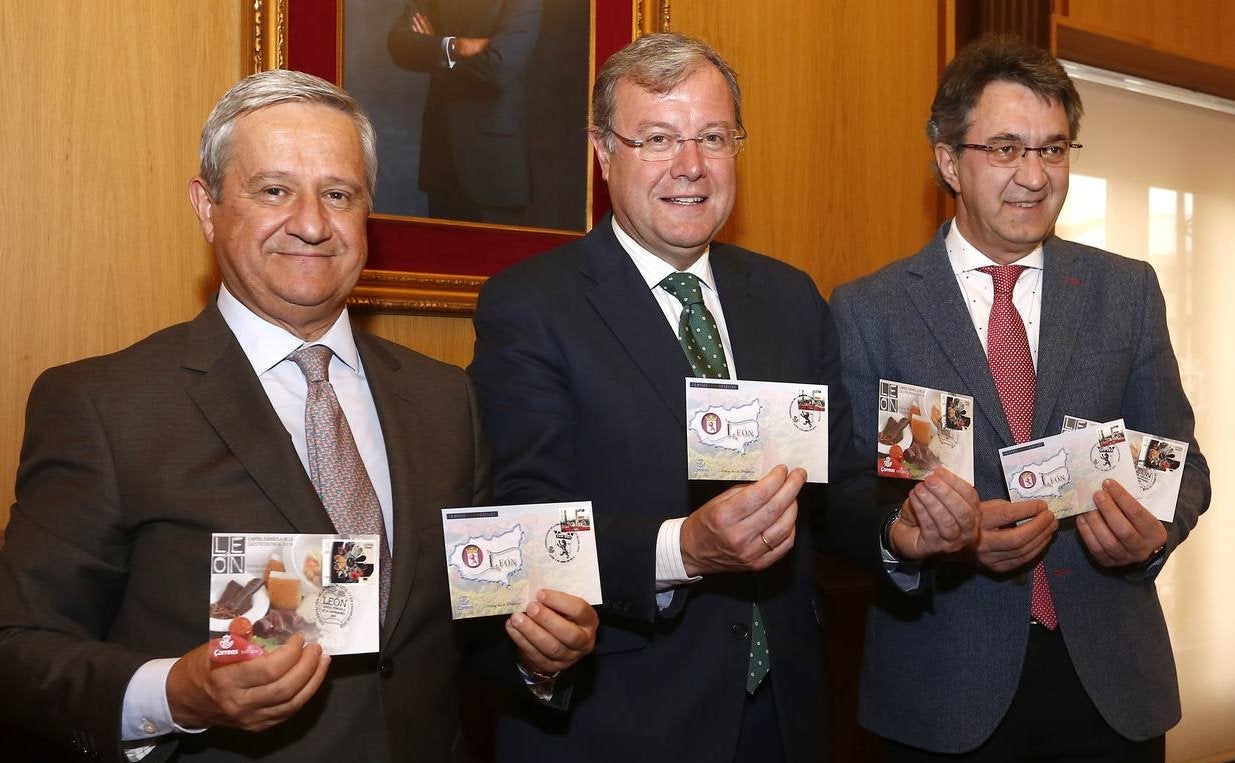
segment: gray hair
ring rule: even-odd
[[[211,112],[202,130],[200,141],[200,174],[212,198],[218,201],[222,189],[224,169],[230,158],[231,137],[234,124],[241,117],[253,111],[283,103],[296,102],[326,106],[347,115],[354,122],[360,138],[365,166],[370,203],[375,192],[377,168],[376,141],[373,126],[360,104],[342,89],[323,79],[303,72],[279,69],[256,73],[244,78],[227,91]]]
[[[702,67],[710,65],[720,73],[726,82],[734,107],[737,129],[742,130],[741,95],[736,73],[718,52],[701,40],[674,33],[656,33],[646,35],[632,42],[607,59],[598,74],[594,85],[592,104],[594,129],[603,136],[608,150],[616,150],[613,135],[617,85],[623,81],[628,81],[651,93],[666,94]]]

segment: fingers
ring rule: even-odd
[[[921,554],[918,558],[933,554],[956,552],[975,540],[978,533],[980,509],[977,491],[964,480],[945,470],[940,470],[915,486],[909,495],[908,502],[920,531],[917,551]]]
[[[1032,562],[1044,553],[1058,527],[1058,521],[1047,509],[1044,503],[1038,500],[1013,503],[1001,500],[983,501],[980,505],[982,511],[981,526],[977,542],[973,548],[973,555],[978,564],[996,572],[1009,572],[1020,568]]]
[[[300,709],[317,690],[324,680],[330,661],[317,644],[304,645],[303,636],[296,635],[273,652],[250,661],[214,667],[209,662],[209,643],[197,648],[179,659],[168,676],[167,691],[169,707],[176,722],[187,727],[226,726],[250,730],[262,730],[285,720]]]
[[[318,645],[311,644],[301,650],[300,658],[289,671],[275,681],[252,689],[248,696],[257,707],[247,710],[249,720],[241,727],[251,731],[256,731],[271,727],[289,718],[302,708],[315,693],[324,681],[330,662],[330,656],[323,653]]]
[[[430,35],[433,34],[433,29],[431,24],[422,12],[416,12],[411,19],[411,25],[412,31],[422,34]]]
[[[718,511],[722,511],[727,523],[736,523],[748,518],[752,518],[761,511],[768,511],[776,496],[784,490],[791,491],[790,501],[795,496],[804,479],[804,470],[795,470],[796,490],[790,482],[790,473],[785,465],[777,465],[757,482],[734,486],[706,505],[716,504]],[[773,521],[774,517],[764,519],[761,524],[765,525]]]
[[[766,569],[783,557],[792,549],[796,539],[796,527],[797,507],[796,500],[775,525],[760,533],[751,543],[752,547],[756,544],[763,549],[763,553],[751,561],[749,569],[756,571]]]
[[[773,469],[759,481],[727,490],[692,513],[682,525],[680,539],[684,565],[689,575],[700,575],[714,572],[760,570],[780,559],[793,547],[797,517],[796,497],[806,479],[806,472],[800,468],[790,471],[781,464]]]
[[[785,526],[785,515],[792,512],[794,516],[787,522],[791,526],[796,520],[796,498],[806,480],[806,471],[797,467],[791,472],[781,472],[787,468],[782,465],[775,468],[764,479],[780,472],[784,475],[776,490],[741,521],[752,531],[757,527],[764,528],[765,533],[770,529],[776,532],[768,536],[770,540],[782,537],[782,532],[772,526],[777,525]],[[761,496],[758,492],[748,496],[742,496],[737,500],[756,501]]]
[[[981,502],[981,528],[986,529],[992,529],[1015,524],[1037,517],[1044,513],[1050,514],[1043,500],[1034,500],[1010,502],[1004,500],[992,500]]]
[[[525,612],[512,615],[506,622],[507,633],[519,650],[521,659],[525,666],[542,673],[554,673],[568,668],[594,648],[598,617],[594,609],[580,598],[556,591],[543,590],[537,593],[537,600],[529,604]]]
[[[1077,529],[1088,551],[1099,565],[1109,567],[1121,566],[1145,561],[1166,542],[1167,533],[1161,522],[1121,485],[1113,480],[1105,480],[1102,489],[1093,494],[1096,510],[1077,517]]]

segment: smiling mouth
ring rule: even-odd
[[[704,203],[708,197],[700,196],[674,196],[672,197],[662,197],[662,201],[676,205],[687,206]]]
[[[1015,202],[1011,201],[1006,203],[1014,207],[1025,209],[1029,209],[1035,207],[1041,203],[1040,201],[1027,201]]]

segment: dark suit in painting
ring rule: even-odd
[[[213,304],[193,321],[168,328],[123,351],[49,370],[37,381],[31,394],[13,514],[0,560],[0,703],[5,719],[37,730],[48,739],[34,759],[55,760],[55,744],[116,761],[121,701],[133,672],[148,659],[178,655],[205,641],[210,532],[333,532],[332,525],[287,434],[240,346]],[[377,654],[334,657],[321,690],[292,718],[260,734],[216,729],[197,735],[173,735],[147,758],[194,760],[450,760],[459,748],[456,675],[461,653],[448,611],[439,508],[483,502],[489,488],[470,387],[461,371],[359,332],[356,340],[381,423],[392,480],[394,527],[392,592]]]
[[[821,492],[808,485],[800,495],[797,542],[790,554],[761,573],[714,574],[678,590],[664,611],[656,603],[654,559],[658,527],[668,518],[685,516],[725,486],[686,480],[684,377],[693,375],[677,338],[606,218],[584,239],[518,265],[491,279],[481,292],[476,315],[477,345],[471,373],[494,454],[496,499],[500,504],[589,499],[594,505],[604,601],[595,656],[573,669],[574,694],[568,715],[551,715],[529,704],[502,717],[498,748],[511,759],[558,759],[584,752],[592,760],[732,760],[741,724],[753,600],[758,602],[766,620],[772,661],[771,684],[785,757],[792,761],[816,759],[827,737],[819,637],[822,613],[814,596],[809,521],[819,519],[830,541],[876,566],[879,517],[831,494],[825,509]],[[732,346],[735,378],[828,384],[831,397],[831,474],[834,485],[846,470],[850,411],[840,380],[838,349],[829,309],[807,275],[785,264],[731,245],[712,243],[709,257]]]
[[[529,203],[531,193],[524,70],[538,40],[542,0],[426,0],[412,4],[391,29],[388,44],[393,61],[400,67],[430,74],[430,85],[424,110],[420,152],[420,189],[428,193],[431,216],[494,222],[521,222],[516,217]],[[488,39],[488,46],[478,55],[457,58],[454,67],[448,67],[443,51],[443,37]],[[434,34],[422,34],[409,30],[409,17],[420,11],[432,26]]]
[[[1208,467],[1193,437],[1194,421],[1167,332],[1163,295],[1150,265],[1050,236],[1045,242],[1033,439],[1059,433],[1065,414],[1103,422],[1122,417],[1129,428],[1190,442],[1174,523],[1169,523],[1165,552],[1167,556],[1187,537],[1210,502]],[[885,738],[936,752],[971,751],[994,733],[1016,693],[1030,636],[1028,567],[1015,574],[998,575],[967,564],[942,561],[927,573],[927,590],[917,597],[880,589],[867,625],[860,722]],[[967,393],[974,397],[975,485],[982,499],[1008,497],[996,449],[1014,444],[998,394],[945,249],[946,225],[920,253],[836,289],[832,301],[840,331],[846,383],[854,403],[857,450],[876,454],[877,383],[882,378]],[[1044,557],[1063,642],[1081,685],[1106,724],[1127,740],[1144,740],[1161,735],[1180,719],[1179,693],[1170,642],[1154,582],[1160,567],[1104,569],[1089,557],[1072,520],[1064,520]]]

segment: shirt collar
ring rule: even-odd
[[[945,239],[945,246],[953,270],[956,275],[980,268],[999,264],[969,243],[964,237],[953,219],[949,227],[949,231]],[[1044,248],[1040,242],[1031,252],[1013,264],[1042,271],[1044,264]]]
[[[612,226],[619,243],[631,258],[650,290],[656,289],[664,278],[678,271],[671,265],[643,247],[621,228],[616,217],[612,217]],[[701,255],[685,272],[693,274],[710,290],[715,292],[714,276],[710,264],[710,246]]]
[[[308,344],[320,344],[328,347],[352,371],[363,378],[363,372],[346,308],[326,333],[314,342],[307,343],[281,327],[267,321],[256,314],[232,295],[225,286],[221,285],[217,301],[217,306],[224,320],[236,338],[256,373],[260,376],[278,364],[294,351]]]

